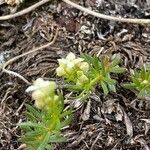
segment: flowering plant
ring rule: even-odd
[[[26,144],[28,149],[33,150],[37,149],[38,150],[52,149],[52,143],[57,142],[62,142],[66,140],[61,133],[62,128],[66,127],[69,124],[71,117],[72,110],[65,109],[64,105],[64,101],[63,97],[57,89],[56,93],[57,86],[54,81],[45,81],[39,77],[34,83],[34,84],[27,88],[26,92],[32,92],[32,97],[35,101],[35,108],[27,104],[27,122],[22,123],[18,124],[24,129],[24,134],[22,139]],[[82,92],[76,98],[79,100],[85,100],[98,84],[100,86],[106,96],[110,92],[116,92],[116,85],[117,81],[113,78],[114,74],[122,73],[127,70],[119,66],[120,62],[120,56],[116,55],[111,56],[113,57],[103,56],[100,58],[93,56],[93,57],[87,54],[82,54],[81,57],[76,57],[74,53],[69,53],[66,58],[58,59],[59,66],[56,70],[57,76],[64,78],[67,83],[65,87],[73,91]],[[132,82],[130,83],[124,84],[124,86],[130,89],[134,89],[140,92],[139,95],[140,96],[150,95],[150,71],[144,67],[138,71],[134,71],[131,77]]]
[[[59,66],[56,70],[57,75],[65,78],[68,83],[69,81],[69,85],[66,87],[72,90],[80,90],[84,91],[82,93],[81,95],[85,95],[83,93],[87,93],[86,95],[89,94],[94,87],[95,85],[100,84],[103,90],[105,95],[107,95],[109,91],[117,92],[116,91],[115,85],[117,81],[111,78],[111,73],[122,73],[126,70],[123,68],[119,67],[120,59],[119,57],[115,56],[114,56],[111,58],[107,57],[103,57],[101,61],[97,57],[93,56],[93,57],[86,54],[82,54],[81,57],[82,58],[77,58],[76,59],[75,54],[71,53],[70,52],[66,58],[58,59],[59,65]]]
[[[32,92],[32,97],[35,101],[35,106],[39,109],[36,109],[29,105],[27,105],[27,118],[28,118],[27,122],[21,123],[19,124],[25,132],[24,136],[22,137],[22,141],[26,143],[27,147],[27,149],[33,150],[37,149],[38,150],[51,149],[52,147],[51,143],[57,142],[61,142],[65,141],[65,139],[61,134],[61,129],[69,124],[69,122],[71,118],[71,110],[64,110],[64,100],[61,94],[58,91],[58,94],[55,93],[56,85],[56,83],[52,81],[44,81],[44,80],[40,78],[35,81],[33,85],[26,89],[27,92]]]

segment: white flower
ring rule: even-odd
[[[63,67],[62,68],[61,66],[57,68],[56,71],[57,75],[60,77],[60,76],[64,76],[66,73]]]
[[[78,65],[83,61],[85,60],[81,58],[77,58],[71,61],[76,65]]]
[[[44,100],[46,96],[45,95],[42,91],[38,90],[34,91],[32,93],[32,99],[34,99],[36,101],[43,101],[43,98]]]
[[[32,85],[26,89],[26,92],[30,92],[38,90],[40,90],[44,92],[53,91],[56,89],[56,83],[52,81],[45,81],[41,78],[39,78],[32,84],[34,85]]]
[[[43,101],[35,101],[35,106],[40,109],[44,108],[45,104],[44,105]]]
[[[26,92],[32,92],[32,97],[35,101],[35,104],[37,108],[41,109],[47,105],[53,98],[55,95],[56,83],[52,81],[45,81],[41,78],[39,78],[32,84],[34,85],[32,85],[26,89]]]
[[[59,65],[63,67],[64,67],[68,64],[68,60],[67,60],[63,58],[62,59],[58,59]]]
[[[75,59],[76,57],[74,53],[71,52],[67,55],[66,60],[71,61]]]
[[[65,70],[67,71],[65,72],[71,74],[72,72],[75,68],[75,64],[73,62],[69,62],[66,66]]]
[[[89,64],[86,62],[82,62],[80,66],[79,67],[83,72],[87,72],[89,69]]]
[[[84,59],[80,58],[76,58],[74,53],[70,52],[66,57],[67,58],[58,59],[59,65],[59,66],[56,70],[56,72],[58,76],[62,76],[66,77],[66,78],[70,76],[70,74],[74,73],[72,72],[76,72],[78,71],[83,69],[83,70],[87,71],[89,66],[88,67],[87,63],[83,63]],[[81,69],[80,68],[81,66]]]

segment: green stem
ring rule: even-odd
[[[96,85],[98,81],[102,79],[103,78],[99,75],[91,81],[89,85],[89,86],[91,90],[91,87],[95,85],[95,83]]]

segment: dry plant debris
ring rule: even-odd
[[[5,0],[5,4],[6,3],[12,6],[17,5],[21,5],[19,4],[23,3],[23,0]]]

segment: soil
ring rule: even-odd
[[[121,83],[128,80],[129,70],[134,69],[140,68],[143,62],[146,66],[150,66],[150,27],[148,26],[115,22],[97,18],[89,15],[69,6],[64,3],[55,1],[47,4],[23,16],[7,21],[0,21],[0,66],[8,60],[16,56],[24,53],[51,41],[56,32],[56,27],[60,30],[54,44],[46,48],[16,60],[7,67],[8,69],[18,73],[31,82],[40,77],[51,80],[61,81],[56,77],[55,70],[58,65],[56,59],[65,57],[70,51],[78,55],[82,52],[92,55],[104,55],[119,54],[123,61],[123,66],[129,69],[126,73],[117,77],[117,93],[111,93],[106,97],[102,94],[102,90],[98,87],[86,102],[82,103],[81,107],[76,110],[71,125],[62,132],[66,135],[68,139],[66,143],[54,145],[55,149],[62,150],[135,150],[150,150],[150,102],[139,99],[133,92],[122,88]],[[15,150],[22,144],[18,141],[21,135],[21,129],[15,125],[19,122],[23,122],[26,118],[24,113],[26,109],[24,103],[32,104],[31,96],[24,92],[28,86],[26,83],[17,77],[8,74],[0,71],[0,126],[0,150]],[[126,1],[113,0],[109,1],[105,0],[79,0],[75,2],[93,10],[108,15],[135,18],[150,18],[150,6],[146,0],[124,0]],[[0,15],[4,15],[9,14],[9,8],[6,4],[0,5]],[[31,5],[37,1],[28,2],[26,0],[23,5],[17,9],[18,11]]]

